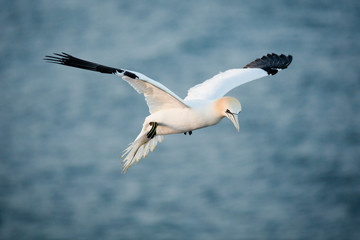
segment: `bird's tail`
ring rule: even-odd
[[[149,151],[153,151],[156,147],[158,143],[163,141],[163,136],[161,135],[156,135],[151,139],[147,137],[147,132],[142,131],[139,135],[135,140],[135,141],[130,144],[124,151],[123,156],[122,154],[121,158],[124,158],[122,162],[123,164],[123,172],[124,174],[133,163],[137,163],[141,158],[145,158],[148,155]]]

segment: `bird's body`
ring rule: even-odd
[[[151,122],[158,122],[157,133],[163,135],[180,133],[184,133],[209,126],[217,124],[224,116],[219,115],[216,110],[215,105],[213,101],[197,101],[196,104],[189,104],[189,108],[177,108],[165,109],[154,113],[145,118],[144,126]]]
[[[150,115],[145,118],[141,132],[134,141],[124,152],[123,168],[124,172],[134,163],[146,156],[149,152],[154,150],[158,142],[163,141],[163,136],[170,134],[187,133],[191,134],[194,130],[214,125],[218,123],[225,117],[229,118],[233,123],[239,132],[238,116],[241,110],[241,105],[239,101],[232,97],[224,96],[227,92],[236,87],[247,82],[269,75],[274,75],[281,69],[285,69],[292,62],[292,56],[269,54],[248,64],[244,68],[238,69],[233,69],[219,74],[208,80],[189,89],[187,98],[182,99],[170,90],[160,83],[149,78],[141,73],[109,67],[80,59],[64,53],[53,56],[46,56],[45,60],[55,63],[105,73],[118,75],[126,81],[137,91],[145,96],[149,109]]]

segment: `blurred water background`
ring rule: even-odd
[[[0,239],[360,239],[360,26],[360,0],[251,1],[82,1],[2,0],[0,10],[0,208]],[[243,110],[239,117],[240,134],[227,119],[214,127],[196,131],[190,136],[179,135],[167,136],[154,152],[122,176],[119,158],[123,149],[136,137],[148,112],[144,99],[122,80],[113,76],[45,63],[43,56],[60,51],[107,65],[139,71],[162,83],[183,98],[188,88],[226,69],[241,67],[258,57],[271,52],[293,54],[294,60],[290,67],[276,76],[252,82],[228,93],[241,101]]]

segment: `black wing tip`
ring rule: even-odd
[[[59,64],[66,65],[66,61],[68,61],[72,58],[74,58],[74,57],[66,53],[62,52],[63,53],[53,53],[53,57],[52,55],[47,55],[42,59],[50,63],[54,63]]]
[[[250,63],[245,66],[244,68],[260,68],[267,72],[270,75],[274,75],[281,69],[285,69],[289,66],[293,59],[292,55],[287,55],[287,56],[283,54],[277,55],[279,54],[272,53],[257,59]]]
[[[73,67],[104,73],[109,74],[114,74],[117,72],[121,73],[125,71],[124,70],[106,66],[78,58],[64,52],[60,52],[62,53],[53,53],[53,55],[47,55],[43,58],[46,62],[58,64]]]
[[[125,76],[135,79],[139,79],[139,77],[135,74],[131,72],[127,71],[124,71],[123,75],[124,73],[124,77]]]

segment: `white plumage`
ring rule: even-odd
[[[267,76],[267,72],[261,69],[255,68],[244,68],[240,69],[233,69],[220,73],[216,75],[210,79],[203,82],[193,87],[188,90],[188,94],[184,100],[210,99],[214,100],[223,96],[228,92],[234,88],[238,86],[251,81],[257,79]]]
[[[139,93],[144,95],[149,109],[150,115],[145,118],[141,132],[134,141],[124,151],[122,156],[123,160],[123,172],[126,172],[132,164],[147,156],[149,152],[154,150],[159,142],[163,142],[163,136],[168,134],[185,133],[191,134],[193,130],[217,124],[222,118],[226,117],[230,119],[239,132],[238,114],[241,110],[241,105],[239,101],[232,97],[223,97],[227,92],[240,85],[256,79],[275,74],[281,69],[285,69],[292,62],[292,56],[269,54],[248,64],[244,68],[228,70],[222,73],[216,75],[210,79],[189,89],[188,94],[184,100],[160,83],[140,73],[127,70],[109,67],[77,58],[65,53],[44,57],[49,62],[110,74],[114,74],[121,77],[127,82]]]

